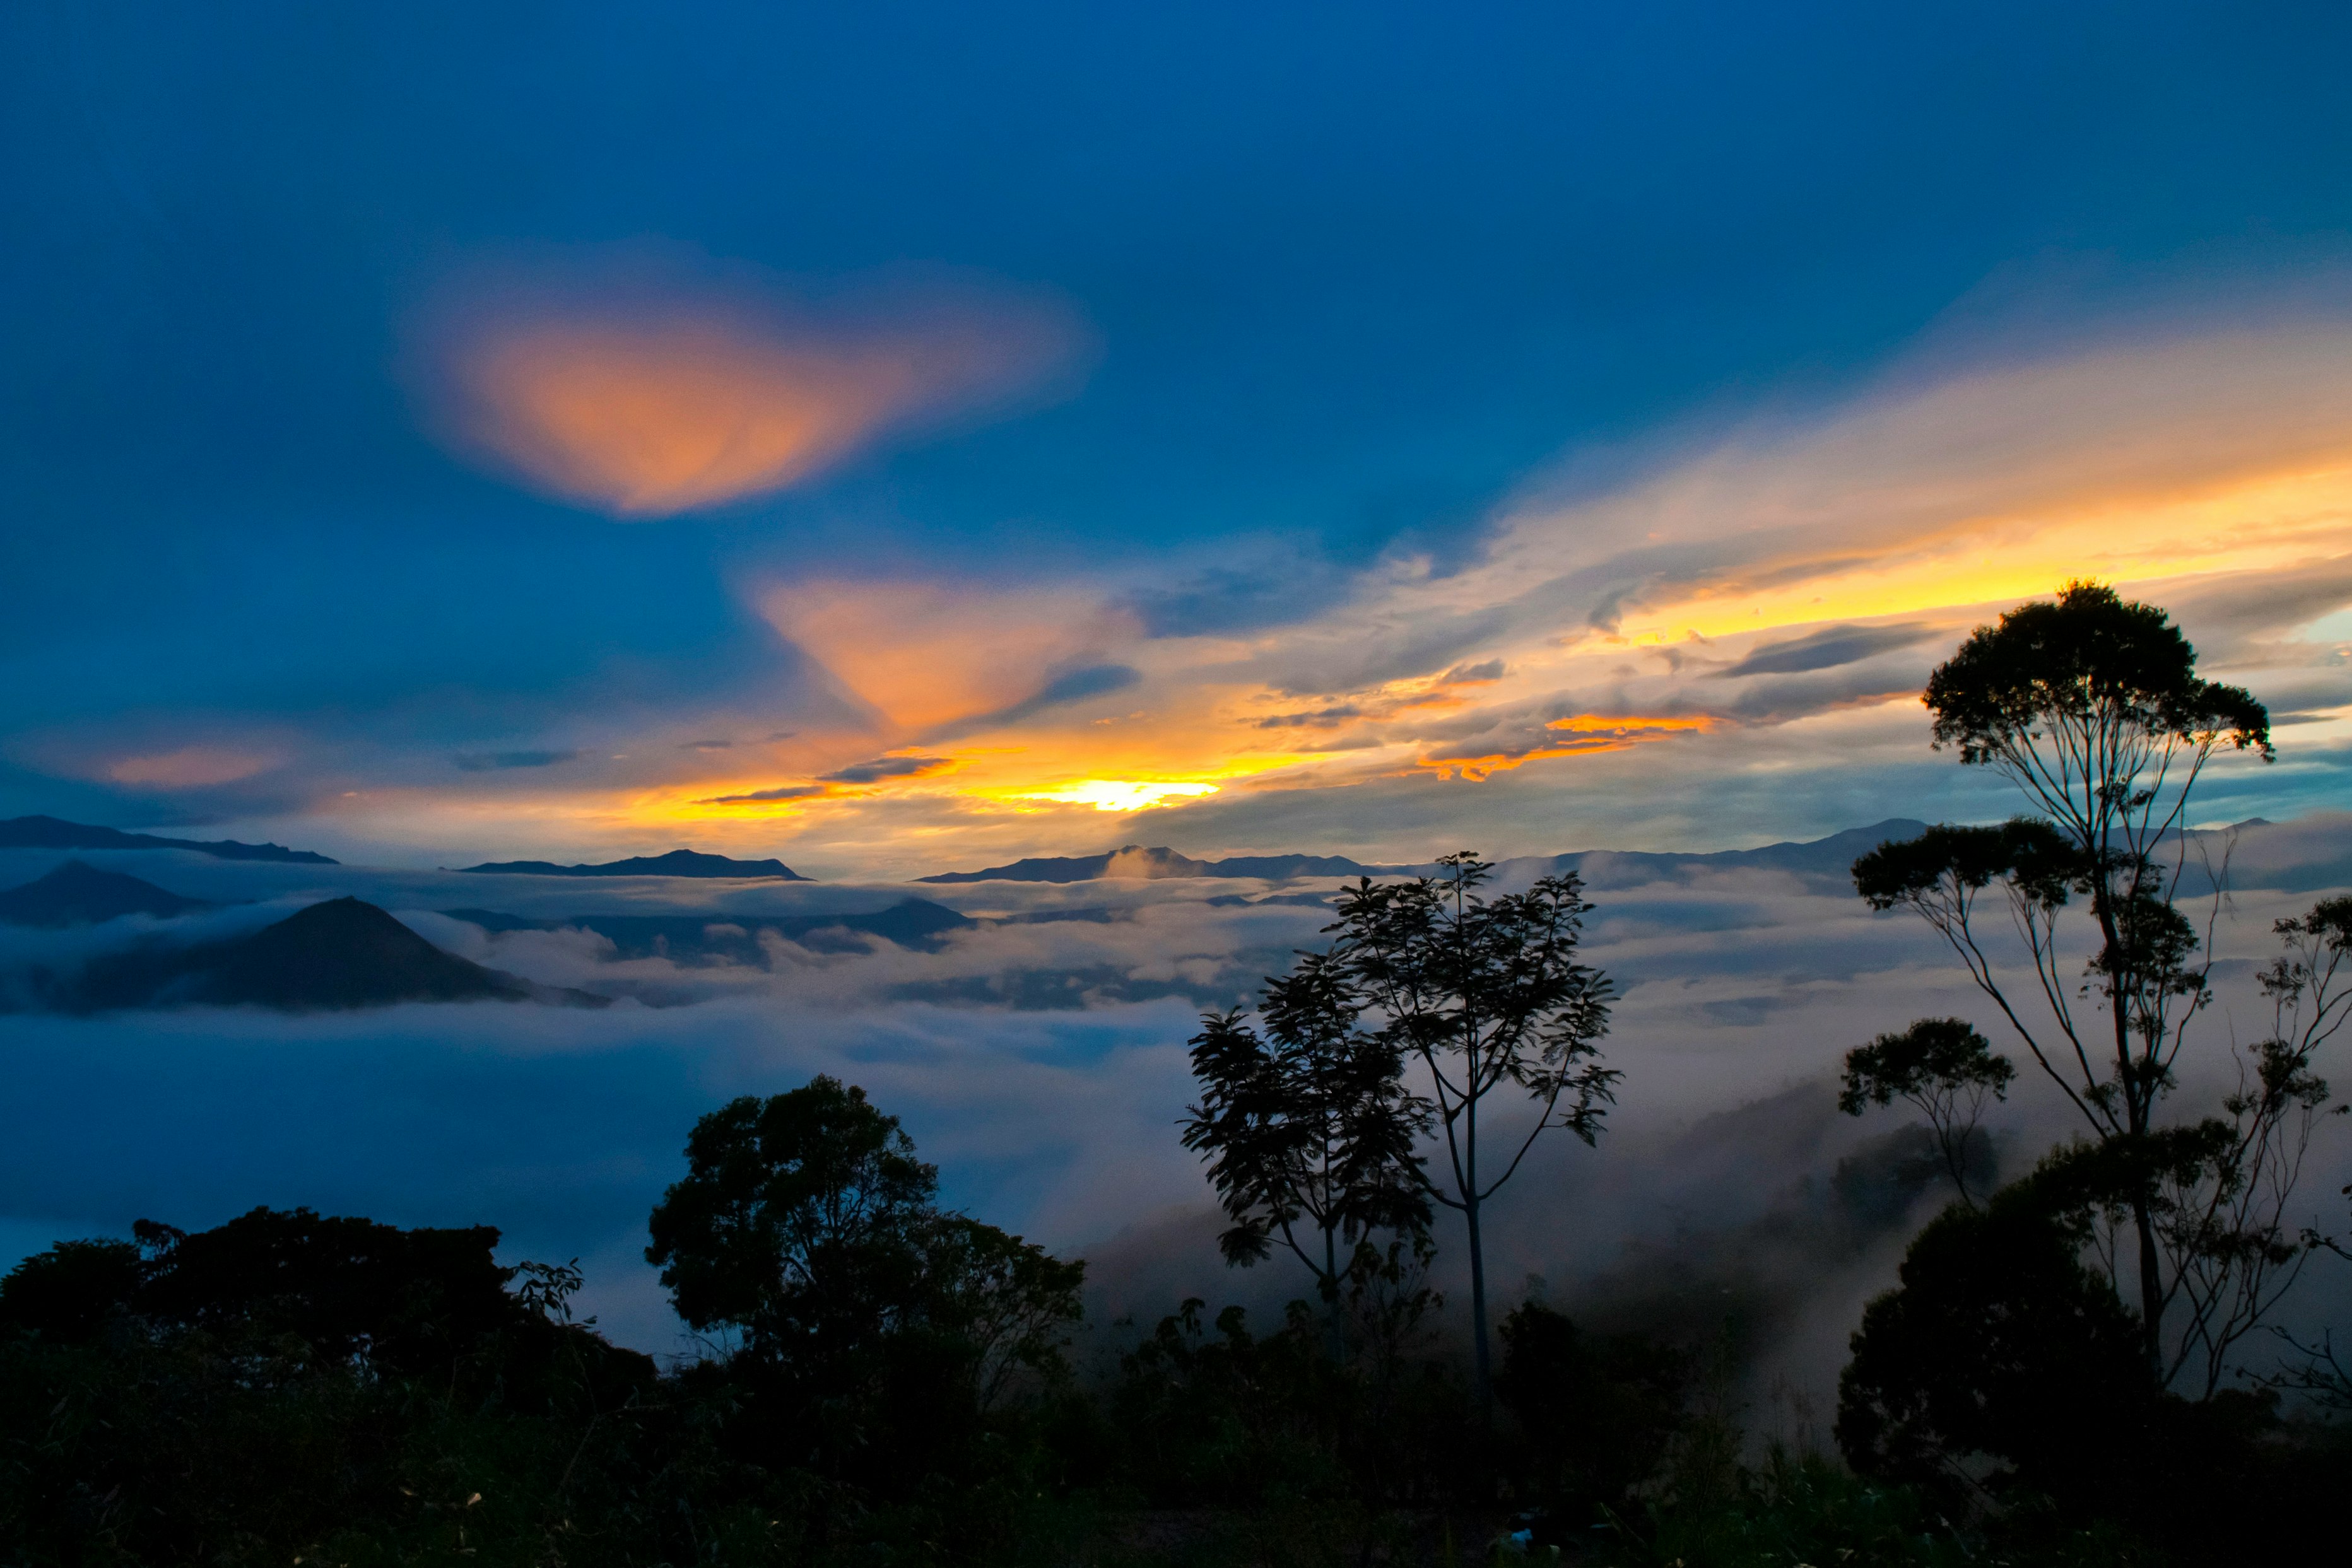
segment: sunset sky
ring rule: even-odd
[[[2270,703],[2280,760],[2217,765],[2200,821],[2352,804],[2352,12],[2315,6],[605,6],[12,8],[0,21],[0,812],[288,842],[382,866],[714,850],[867,881],[1142,841],[1197,854],[1732,847],[1908,816],[2002,814],[2008,799],[1928,750],[1919,685],[1969,627],[2082,575],[2169,607],[2220,674]]]

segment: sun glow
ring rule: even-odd
[[[1087,779],[1055,789],[1024,793],[1018,798],[1092,806],[1096,810],[1121,812],[1141,810],[1177,800],[1202,797],[1219,792],[1220,785],[1194,782]]]

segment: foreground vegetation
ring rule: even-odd
[[[1091,1367],[1069,1356],[1079,1269],[930,1205],[930,1176],[894,1125],[852,1090],[823,1081],[705,1119],[695,1171],[665,1205],[668,1254],[719,1280],[759,1248],[798,1249],[707,1356],[665,1368],[572,1321],[572,1270],[493,1262],[494,1230],[425,1231],[263,1209],[194,1236],[143,1225],[137,1243],[63,1242],[0,1281],[0,1562],[14,1563],[1302,1563],[1559,1562],[1637,1564],[2158,1563],[2252,1561],[2332,1547],[2342,1529],[2329,1499],[2352,1452],[2341,1427],[2282,1418],[2270,1397],[2189,1403],[2145,1382],[2129,1318],[2113,1313],[2018,1185],[1979,1212],[1957,1204],[1915,1247],[1905,1289],[1872,1310],[1840,1424],[1856,1469],[1821,1455],[1750,1450],[1737,1426],[1722,1346],[1591,1334],[1538,1302],[1502,1319],[1495,1424],[1481,1421],[1469,1359],[1434,1333],[1438,1311],[1409,1248],[1361,1252],[1330,1306],[1297,1302],[1276,1326],[1189,1301]],[[774,1212],[723,1201],[752,1186],[783,1200]],[[1910,1418],[1904,1443],[1883,1442],[1888,1408]]]

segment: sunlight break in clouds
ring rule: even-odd
[[[1131,812],[1160,805],[1170,800],[1206,796],[1218,793],[1218,785],[1196,782],[1159,782],[1090,779],[1059,789],[1036,792],[1031,799],[1091,806],[1098,811]]]
[[[2298,721],[2288,761],[2243,814],[2352,739],[2350,667],[2329,643],[2291,637],[2352,597],[2352,329],[2322,318],[2293,332],[2176,334],[2008,364],[1895,370],[1839,405],[1748,422],[1580,494],[1538,487],[1501,510],[1486,551],[1449,575],[1406,558],[1368,570],[1345,602],[1303,621],[1241,633],[1150,636],[1115,580],[772,579],[751,590],[761,615],[823,672],[829,706],[760,716],[801,732],[792,755],[659,747],[664,770],[627,789],[585,778],[565,817],[639,847],[687,831],[749,849],[913,873],[962,859],[1097,850],[1103,815],[1155,810],[1154,835],[1192,852],[1327,847],[1409,860],[1446,821],[1503,834],[1497,793],[1557,792],[1543,836],[1495,846],[1538,851],[1595,812],[1638,842],[1688,842],[1683,810],[1609,755],[1670,747],[1654,764],[1685,788],[1807,799],[1833,758],[1803,743],[1807,726],[1834,721],[1843,754],[1925,765],[1919,685],[1971,626],[2074,575],[2101,575],[2176,612],[2216,675],[2242,683]],[[680,713],[680,737],[719,721]]]
[[[625,518],[663,517],[782,488],[809,477],[890,431],[979,407],[1026,391],[1071,363],[1084,335],[1067,312],[1049,302],[1001,291],[895,283],[815,308],[775,280],[631,254],[540,270],[504,271],[453,290],[434,314],[426,373],[432,422],[453,447],[533,488]]]

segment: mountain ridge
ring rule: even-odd
[[[197,852],[221,859],[330,865],[341,862],[313,852],[292,850],[275,843],[248,844],[236,841],[194,841],[167,838],[72,822],[42,814],[0,821],[0,849],[21,848],[62,849],[173,849]]]
[[[216,906],[207,901],[183,896],[135,876],[97,869],[79,860],[68,860],[37,880],[0,892],[0,923],[49,928],[101,923],[137,913],[163,919]]]
[[[1166,848],[1127,845],[1116,851],[1079,857],[1030,857],[1004,865],[972,872],[938,873],[913,879],[921,883],[950,884],[995,880],[1061,883],[1099,880],[1160,880],[1183,878],[1246,878],[1290,880],[1304,876],[1408,874],[1426,868],[1367,864],[1341,856],[1294,854],[1231,857],[1219,861],[1200,861]]]
[[[921,883],[957,884],[993,880],[1056,883],[1098,881],[1192,878],[1255,878],[1275,882],[1322,876],[1391,876],[1433,874],[1436,863],[1368,863],[1347,857],[1298,854],[1236,856],[1216,861],[1198,860],[1168,848],[1130,846],[1090,856],[1032,857],[980,871],[938,873],[913,879]],[[1504,875],[1537,867],[1592,876],[1631,869],[1655,871],[1684,865],[1750,865],[1816,874],[1842,873],[1853,859],[1890,838],[1917,836],[1928,824],[1912,819],[1889,818],[1865,827],[1847,829],[1813,841],[1782,841],[1750,848],[1712,852],[1574,851],[1552,855],[1513,856],[1497,864]]]
[[[541,860],[485,863],[455,869],[463,873],[531,875],[573,877],[660,876],[761,880],[811,881],[773,858],[748,862],[680,848],[658,856],[639,856],[614,862],[565,866]]]

